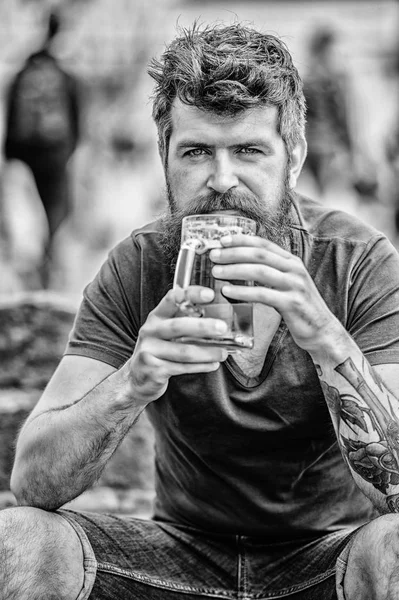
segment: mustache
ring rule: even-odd
[[[257,222],[264,216],[264,208],[256,196],[248,192],[237,192],[233,190],[229,190],[224,193],[219,193],[212,191],[207,194],[199,195],[194,199],[187,202],[181,209],[172,207],[173,220],[176,222],[181,221],[183,217],[190,215],[206,214],[229,210],[239,212],[242,216],[253,219]]]

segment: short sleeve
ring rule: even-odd
[[[348,316],[347,329],[371,364],[399,363],[399,256],[392,244],[383,235],[372,239],[366,246],[362,254],[352,270],[348,300]]]
[[[122,242],[111,251],[107,259],[94,279],[84,290],[83,299],[75,319],[74,325],[69,337],[65,353],[84,356],[96,359],[118,368],[128,360],[133,352],[137,338],[140,325],[140,302],[141,272],[140,249],[132,236]]]

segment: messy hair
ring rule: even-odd
[[[157,127],[161,154],[166,157],[172,131],[171,112],[173,101],[177,98],[186,105],[225,116],[234,116],[245,110],[262,106],[276,106],[278,110],[278,129],[289,155],[304,133],[305,123],[305,103],[302,82],[286,45],[276,36],[263,33],[241,24],[225,26],[215,25],[202,27],[195,23],[190,29],[180,28],[180,36],[175,38],[165,50],[160,59],[152,59],[147,72],[156,82],[153,97],[153,117]]]

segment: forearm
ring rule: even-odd
[[[14,467],[11,480],[11,488],[20,504],[35,506],[51,510],[61,506],[79,495],[97,480],[109,459],[145,406],[143,403],[137,404],[131,393],[126,373],[121,369],[108,377],[82,398],[66,406],[41,412],[28,420],[22,430],[18,440]]]
[[[373,369],[349,334],[342,328],[338,335],[331,338],[324,347],[311,353],[331,416],[341,450],[357,484],[363,492],[381,512],[399,512],[399,406],[398,395],[388,390],[378,375]]]

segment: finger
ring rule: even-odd
[[[193,303],[201,304],[211,302],[214,296],[214,292],[209,288],[201,286],[190,286],[187,290],[183,290],[180,288],[169,290],[157,306],[153,309],[152,314],[160,318],[170,318],[176,315],[179,311],[179,304],[186,299]]]
[[[219,264],[248,263],[253,263],[266,264],[284,272],[292,271],[295,267],[296,261],[296,257],[290,253],[283,251],[284,255],[268,248],[263,243],[256,246],[238,246],[219,249],[213,249],[210,253],[210,259],[214,262]]]
[[[181,343],[177,340],[175,343],[157,339],[152,343],[146,345],[143,352],[154,357],[154,358],[168,362],[185,364],[188,363],[192,364],[197,363],[201,364],[217,362],[222,362],[226,360],[228,356],[227,350],[223,347],[210,345],[202,346],[191,343]]]
[[[256,302],[265,304],[274,308],[281,313],[283,312],[286,304],[286,296],[284,292],[266,287],[240,286],[236,285],[226,284],[222,289],[223,296],[233,299],[248,303],[256,303]]]
[[[210,372],[216,371],[220,366],[220,362],[213,362],[211,363],[200,363],[192,364],[188,363],[182,364],[176,363],[176,365],[173,369],[171,376],[176,376],[180,375]]]
[[[240,234],[238,235],[230,236],[226,236],[221,238],[221,243],[224,248],[243,246],[243,247],[247,246],[264,248],[279,255],[283,257],[290,257],[291,253],[283,248],[277,244],[265,238],[258,236],[252,236]]]
[[[184,290],[185,294],[185,300],[191,303],[196,304],[204,304],[212,302],[214,298],[215,293],[211,288],[202,286],[197,286],[193,285],[188,287]]]
[[[221,336],[227,332],[228,328],[227,324],[223,321],[219,319],[209,318],[195,318],[187,316],[176,317],[159,321],[154,325],[153,337],[165,340],[172,340],[180,337],[187,336],[199,338],[211,338]]]
[[[284,273],[274,268],[263,264],[243,263],[244,264],[215,265],[212,269],[213,276],[217,279],[229,281],[242,281],[255,282],[261,285],[282,290],[286,290],[290,289],[290,278]]]
[[[158,377],[162,380],[162,378],[167,379],[174,376],[189,374],[212,372],[218,369],[221,363],[218,361],[210,362],[184,363],[164,361],[160,360],[157,364]]]

